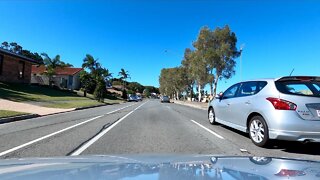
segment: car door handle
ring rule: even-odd
[[[251,101],[248,101],[244,103],[247,105],[252,104],[249,102]]]
[[[227,103],[228,106],[232,104],[228,103]]]

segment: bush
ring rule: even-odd
[[[93,94],[95,99],[100,102],[104,102],[104,98],[106,94],[106,85],[105,81],[101,80],[97,82],[97,84]]]
[[[122,97],[123,99],[127,99],[127,92],[128,91],[124,90],[122,92]]]

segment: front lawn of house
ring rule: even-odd
[[[105,104],[97,101],[91,98],[79,96],[76,92],[67,91],[59,90],[44,86],[31,85],[21,84],[17,84],[1,83],[0,81],[0,98],[9,100],[17,102],[23,102],[46,107],[61,108],[74,108],[91,106]],[[121,100],[105,99],[105,103],[112,104],[121,102]]]

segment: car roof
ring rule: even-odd
[[[317,79],[315,80],[320,79],[320,77],[314,76],[281,76],[283,77],[273,78],[266,78],[254,79],[238,82],[241,83],[245,82],[258,81],[277,81],[281,79],[282,80],[288,80],[293,79],[291,80],[302,78],[308,78]]]

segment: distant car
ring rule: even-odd
[[[133,102],[138,102],[138,99],[136,95],[129,94],[128,97],[127,101],[130,102],[135,101]]]
[[[142,101],[142,96],[138,95],[136,96],[138,101]]]
[[[166,102],[170,103],[170,98],[167,96],[162,96],[160,99],[162,103]]]
[[[210,102],[208,110],[208,116],[210,124],[220,123],[239,130],[248,133],[253,143],[258,146],[264,146],[272,139],[307,142],[320,142],[320,77],[298,76],[290,76],[276,79],[264,79],[242,82],[233,85],[229,88],[217,99]]]

